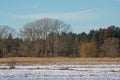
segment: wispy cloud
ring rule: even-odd
[[[0,17],[4,17],[4,19],[10,18],[14,18],[15,16],[16,15],[10,12],[2,11],[0,11]]]
[[[111,0],[113,1],[120,2],[120,0]]]
[[[36,9],[39,8],[39,7],[35,5],[30,8]]]
[[[69,19],[74,20],[86,20],[93,19],[99,17],[99,15],[97,11],[95,10],[97,9],[87,9],[89,10],[84,10],[76,12],[70,12],[56,13],[46,13],[34,14],[22,15],[18,15],[14,16],[17,18],[26,19],[39,19],[45,17],[52,18],[56,18],[64,20],[71,20]]]
[[[29,6],[25,5],[27,6],[21,6],[17,8],[23,10],[34,9],[38,9],[40,7],[36,5]]]

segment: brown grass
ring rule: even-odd
[[[13,61],[16,62],[119,62],[120,64],[120,58],[67,58],[59,57],[51,58],[47,58],[33,57],[17,57],[13,58],[0,58],[0,63],[13,62]]]

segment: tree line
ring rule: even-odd
[[[83,32],[78,34],[71,32],[70,29],[71,26],[69,24],[65,24],[63,21],[56,19],[46,18],[42,18],[44,19],[37,20],[33,22],[27,23],[25,24],[21,30],[20,30],[18,35],[14,36],[16,34],[15,31],[15,30],[8,26],[0,26],[0,57],[120,57],[120,28],[116,26],[113,25],[106,28],[101,28],[97,30],[90,30],[90,32],[88,33]]]

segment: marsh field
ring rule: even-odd
[[[120,58],[56,58],[32,58],[28,57],[24,58],[20,58],[16,57],[17,58],[1,58],[0,61],[0,80],[119,80],[120,78]]]

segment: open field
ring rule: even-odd
[[[89,62],[85,64],[79,63],[52,63],[48,64],[34,63],[22,63],[21,65],[21,63],[13,65],[14,66],[16,67],[12,69],[10,69],[10,65],[9,65],[5,63],[0,64],[0,80],[119,80],[120,78],[120,65],[119,63],[115,64],[117,63],[112,64],[114,63],[104,63],[98,64],[97,62],[93,64],[94,63]]]
[[[119,80],[120,78],[120,58],[32,58],[29,57],[25,58],[1,58],[0,61],[0,80]],[[13,68],[10,67],[12,66]]]
[[[0,58],[0,63],[9,62],[13,62],[11,61],[18,62],[120,62],[120,58],[66,58],[60,57],[50,58],[46,58],[32,57],[17,57],[13,58]]]

